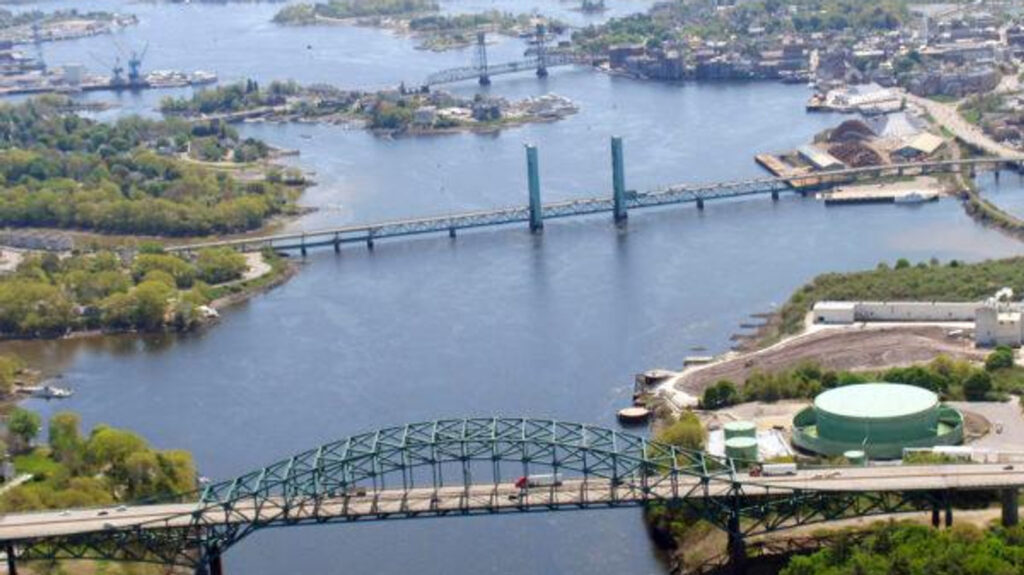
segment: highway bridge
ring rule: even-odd
[[[688,509],[728,533],[733,560],[743,561],[746,537],[846,518],[916,511],[931,511],[933,524],[952,523],[951,495],[964,491],[998,491],[1002,497],[1004,525],[1018,523],[1017,493],[1024,484],[1024,470],[994,465],[881,466],[804,469],[791,476],[751,477],[741,470],[743,462],[662,444],[632,434],[582,424],[524,418],[481,418],[442,420],[380,429],[317,447],[232,480],[211,484],[197,492],[125,507],[10,514],[0,517],[0,538],[12,575],[21,561],[80,559],[144,562],[186,567],[214,575],[223,573],[222,555],[240,540],[260,530],[277,527],[407,519],[614,508],[658,504]],[[529,487],[518,487],[516,478],[540,474],[558,477],[558,483]]]
[[[489,85],[493,76],[511,74],[526,71],[534,71],[538,77],[547,77],[549,68],[576,65],[591,65],[591,58],[564,51],[549,51],[546,44],[548,30],[539,24],[533,37],[533,47],[526,52],[530,57],[522,60],[495,64],[490,64],[488,60],[485,32],[478,32],[477,37],[475,62],[470,66],[459,67],[443,70],[430,75],[421,83],[421,90],[428,90],[433,86],[475,79],[482,85]]]
[[[536,146],[527,146],[528,205],[439,216],[395,220],[288,233],[168,246],[167,251],[185,253],[209,247],[231,247],[241,251],[257,251],[268,248],[276,250],[299,250],[304,256],[309,248],[331,246],[338,252],[345,243],[364,243],[370,248],[380,239],[447,232],[453,238],[459,230],[527,223],[531,231],[541,231],[546,220],[611,212],[616,222],[626,221],[629,210],[680,204],[695,204],[699,210],[709,201],[757,195],[769,196],[776,201],[784,191],[804,194],[837,186],[877,180],[881,178],[956,172],[967,168],[972,173],[978,168],[1017,168],[1024,160],[1024,156],[974,158],[970,159],[909,163],[814,172],[778,177],[767,177],[716,183],[670,185],[646,191],[626,190],[622,139],[612,137],[612,195],[604,197],[589,197],[542,204],[538,157]]]

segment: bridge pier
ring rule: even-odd
[[[6,560],[8,575],[17,575],[17,571],[15,555],[15,551],[13,545],[7,544],[5,548]]]
[[[338,234],[335,234],[335,235],[333,242],[334,253],[339,254],[341,251],[341,243],[340,238]]]
[[[221,555],[217,554],[212,557],[210,561],[210,575],[223,575],[223,569]]]
[[[529,227],[531,232],[537,233],[543,229],[543,210],[541,202],[540,177],[539,174],[539,164],[536,145],[526,145],[528,175],[529,197]]]
[[[995,170],[994,171],[994,178],[996,182],[999,182],[1001,169],[997,166]]]
[[[457,235],[456,228],[454,227],[450,227],[452,228],[449,228],[448,234],[450,238],[455,239]]]
[[[950,528],[953,524],[953,511],[951,498],[949,492],[944,493],[944,503],[945,511],[944,516],[945,522],[944,520],[945,527]]]
[[[369,250],[373,250],[374,246],[374,242],[373,235],[372,231],[369,231],[367,236],[366,243],[367,247]]]
[[[1010,527],[1018,525],[1019,521],[1018,490],[1014,488],[1007,488],[1000,491],[1002,510],[1001,520],[1004,527]]]
[[[938,528],[940,525],[940,510],[938,504],[933,504],[932,508],[931,519],[931,523],[933,528]]]
[[[624,222],[628,216],[628,211],[626,200],[623,147],[622,146],[622,138],[618,136],[613,136],[611,140],[611,151],[612,155],[614,222],[619,223]]]
[[[772,190],[771,195],[772,202],[773,201],[778,201],[779,199],[779,194],[778,190]]]
[[[703,210],[704,208],[704,200],[703,198],[698,196],[696,199],[696,206],[698,210]]]

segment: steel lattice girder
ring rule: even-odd
[[[938,495],[926,492],[875,493],[822,491],[760,485],[738,476],[731,460],[659,443],[619,431],[556,420],[517,418],[446,419],[386,428],[326,444],[230,480],[206,486],[191,512],[135,525],[76,535],[13,542],[18,559],[88,558],[193,565],[222,552],[257,529],[300,524],[530,511],[530,506],[463,505],[453,508],[409,511],[405,506],[351,514],[345,502],[344,513],[320,514],[321,505],[326,498],[348,499],[349,488],[371,490],[374,508],[389,476],[401,475],[402,490],[391,489],[388,495],[404,498],[414,486],[416,469],[430,469],[434,493],[443,482],[445,466],[462,468],[456,487],[468,489],[491,483],[473,482],[471,464],[493,467],[492,484],[509,481],[498,466],[503,462],[521,466],[515,469],[530,474],[530,466],[578,474],[582,480],[579,499],[541,501],[543,510],[636,506],[658,501],[690,508],[701,517],[739,537],[853,516],[873,515],[935,507]],[[588,480],[604,480],[610,490],[593,499],[584,492]]]

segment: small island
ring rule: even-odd
[[[76,9],[62,10],[46,13],[36,10],[14,13],[8,10],[0,9],[0,43],[22,44],[68,40],[112,33],[125,27],[137,24],[136,16],[100,11],[80,12]]]
[[[303,3],[286,6],[275,15],[273,22],[285,25],[308,25],[335,24],[379,27],[415,37],[420,49],[442,51],[466,47],[478,41],[478,33],[491,33],[512,37],[525,37],[534,35],[539,25],[554,34],[560,34],[567,30],[567,25],[556,20],[533,14],[517,14],[495,10],[490,10],[478,13],[449,15],[441,14],[437,3],[421,0],[377,0],[369,2],[334,1],[312,4]]]
[[[190,98],[164,99],[160,110],[168,116],[230,122],[248,121],[309,122],[350,125],[367,128],[381,135],[424,135],[470,131],[492,131],[528,123],[555,121],[577,112],[577,106],[566,98],[552,94],[515,101],[480,95],[470,98],[459,97],[442,91],[427,93],[392,89],[369,92],[346,90],[324,85],[301,86],[293,82],[273,82],[265,89],[255,82],[249,81],[196,93]]]

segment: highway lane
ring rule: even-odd
[[[228,511],[218,505],[189,503],[129,506],[120,511],[114,508],[11,514],[0,517],[0,540],[21,540],[97,532],[112,529],[161,529],[190,527],[195,513],[204,525],[259,522],[373,518],[392,515],[423,514],[433,515],[507,511],[558,506],[618,504],[645,499],[640,485],[624,484],[616,486],[604,479],[568,479],[558,486],[520,489],[511,483],[476,485],[467,490],[462,487],[416,488],[408,490],[358,491],[346,496],[293,499],[289,509],[282,508],[283,499],[275,496],[262,501],[240,500]],[[965,465],[897,466],[803,470],[792,476],[762,477],[737,476],[747,497],[777,496],[793,489],[848,492],[930,491],[1017,488],[1024,486],[1024,465],[1009,470],[1000,464]],[[669,480],[650,479],[652,498],[726,496],[733,485],[727,477],[710,481],[706,495],[698,478],[685,476],[674,487]]]

